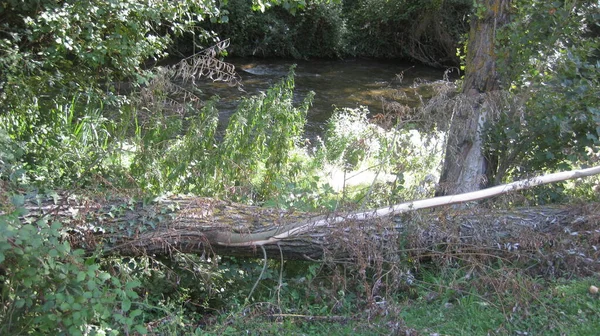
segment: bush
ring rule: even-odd
[[[334,2],[322,3],[310,3],[304,8],[292,11],[281,7],[273,7],[262,12],[252,11],[252,0],[232,0],[224,7],[228,14],[228,19],[226,23],[220,24],[210,23],[209,28],[217,32],[220,36],[230,38],[232,42],[231,54],[237,56],[285,57],[290,58],[325,57],[338,57],[344,54],[346,29],[345,21],[342,16],[342,5]]]
[[[600,10],[595,2],[576,4],[570,6],[557,6],[556,2],[536,1],[517,1],[512,21],[498,33],[497,50],[499,69],[502,75],[504,88],[512,94],[519,103],[516,107],[506,106],[486,133],[488,151],[499,159],[496,169],[496,184],[510,177],[520,178],[536,172],[558,169],[565,170],[595,161],[600,150],[600,108],[600,71],[595,52],[600,49],[600,40],[594,31]],[[562,190],[555,190],[558,195]]]
[[[348,3],[345,8],[345,15],[349,29],[347,41],[349,55],[385,58],[407,58],[426,64],[435,66],[457,64],[456,51],[460,38],[468,29],[466,18],[471,9],[472,1],[458,0],[449,1],[385,0],[357,0]]]
[[[228,16],[226,21],[204,23],[205,27],[223,37],[231,38],[232,43],[231,54],[239,56],[284,57],[300,58],[319,57],[348,57],[405,58],[436,66],[457,64],[456,51],[460,38],[467,30],[467,18],[473,2],[465,0],[441,1],[428,1],[425,5],[423,1],[409,0],[366,0],[346,1],[342,3],[332,2],[311,2],[305,6],[287,8],[271,7],[261,12],[251,12],[252,5],[250,0],[233,0],[223,7]]]
[[[141,283],[120,278],[101,269],[94,256],[85,256],[83,250],[72,250],[68,241],[63,240],[62,225],[43,218],[31,223],[23,223],[21,216],[28,211],[22,207],[24,200],[24,196],[14,196],[12,204],[13,210],[0,215],[0,334],[6,335],[29,334],[75,335],[102,334],[116,335],[135,331],[141,333],[146,332],[141,320],[142,310],[134,302],[139,298],[136,289]]]
[[[55,188],[71,185],[76,181],[80,187],[90,182],[98,175],[103,175],[105,171],[103,163],[109,154],[109,148],[114,138],[108,132],[115,124],[102,115],[102,106],[97,107],[91,103],[75,99],[70,103],[45,110],[38,105],[31,105],[24,111],[12,111],[0,117],[1,128],[0,133],[6,134],[10,140],[4,142],[6,151],[2,151],[3,159],[11,163],[10,169],[6,168],[0,171],[4,179],[9,179],[16,184]]]
[[[293,173],[289,166],[290,156],[303,132],[307,111],[312,99],[312,94],[308,96],[302,106],[297,108],[293,106],[294,73],[292,68],[287,77],[262,94],[242,99],[236,111],[229,121],[222,139],[217,142],[216,133],[218,112],[214,107],[215,101],[211,101],[193,117],[188,117],[185,123],[189,126],[184,130],[181,118],[177,116],[168,117],[159,112],[154,113],[148,129],[139,132],[134,147],[136,148],[131,167],[133,175],[146,190],[153,192],[181,192],[251,201],[267,198],[275,188],[275,180]]]

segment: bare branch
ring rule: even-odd
[[[264,249],[269,257],[310,260],[321,259],[327,250],[336,255],[352,254],[351,245],[360,240],[364,242],[371,241],[376,248],[402,234],[407,234],[421,246],[444,243],[453,231],[460,234],[451,241],[463,244],[483,246],[495,249],[499,246],[524,246],[529,243],[523,235],[532,231],[540,241],[547,241],[546,232],[569,236],[570,232],[586,230],[597,236],[598,204],[586,206],[546,207],[502,211],[485,209],[478,207],[453,209],[449,216],[446,209],[439,212],[417,212],[416,210],[476,200],[549,183],[599,174],[600,167],[551,174],[471,193],[414,201],[374,210],[341,214],[318,215],[311,213],[279,210],[239,204],[207,198],[188,196],[172,196],[147,202],[125,199],[81,198],[55,195],[46,199],[33,199],[27,203],[28,214],[22,219],[22,225],[31,225],[43,217],[63,223],[65,235],[74,248],[79,247],[91,252],[101,249],[102,253],[135,256],[150,254],[170,254],[174,252],[247,256],[256,256],[259,248]],[[599,254],[590,250],[583,254],[587,260],[590,254]],[[411,216],[395,216],[409,211]],[[427,224],[421,227],[412,222]]]

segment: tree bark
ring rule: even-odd
[[[169,255],[176,252],[200,254],[210,256],[215,254],[251,257],[261,257],[263,247],[268,257],[292,259],[314,260],[326,257],[352,258],[371,249],[399,255],[399,241],[407,242],[403,249],[429,251],[438,246],[453,246],[459,250],[469,246],[503,253],[508,250],[521,249],[534,254],[549,247],[576,251],[580,260],[600,260],[599,250],[592,247],[600,245],[599,214],[600,204],[544,207],[506,211],[476,207],[469,209],[453,209],[441,206],[480,199],[542,184],[600,174],[600,166],[576,171],[557,173],[466,194],[420,200],[369,211],[315,215],[310,213],[269,209],[198,197],[176,197],[160,198],[145,202],[128,199],[84,198],[65,195],[31,200],[27,203],[28,214],[23,217],[23,225],[30,225],[41,219],[62,222],[65,236],[73,247],[102,255],[138,256],[147,255]],[[585,235],[591,235],[591,244],[573,244],[573,232],[578,232],[577,240]],[[416,211],[434,207],[442,207],[434,212]]]
[[[600,204],[537,207],[511,210],[494,210],[478,206],[470,209],[453,209],[443,207],[434,212],[419,210],[413,212],[363,220],[353,218],[352,214],[315,216],[307,213],[277,211],[203,198],[185,197],[172,197],[147,203],[118,200],[100,202],[87,200],[61,199],[62,205],[49,205],[44,201],[40,209],[49,210],[63,222],[70,220],[69,226],[65,226],[65,237],[73,248],[81,248],[91,254],[100,252],[100,256],[170,256],[176,253],[190,253],[211,257],[218,255],[263,258],[263,247],[268,258],[292,260],[371,260],[384,257],[386,261],[401,261],[402,256],[415,260],[440,255],[443,259],[453,255],[478,254],[507,261],[518,260],[540,267],[546,271],[576,267],[585,272],[600,271]],[[334,225],[313,225],[308,229],[284,235],[272,242],[264,239],[310,222],[344,217]]]
[[[453,113],[447,140],[444,162],[438,190],[436,195],[450,195],[478,190],[488,185],[488,164],[494,164],[485,159],[482,149],[482,134],[484,126],[490,118],[488,99],[499,89],[499,78],[496,70],[495,37],[497,29],[509,21],[509,13],[510,0],[478,0],[475,13],[471,21],[466,60],[466,71],[462,89],[461,102]]]

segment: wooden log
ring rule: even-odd
[[[321,259],[326,254],[341,257],[354,255],[349,246],[362,242],[363,246],[379,246],[391,242],[396,245],[399,238],[410,242],[402,248],[411,249],[433,250],[438,246],[454,245],[458,248],[472,246],[500,251],[520,249],[539,251],[551,245],[569,248],[583,258],[599,260],[600,233],[598,204],[553,206],[507,210],[492,210],[480,206],[453,208],[447,205],[473,200],[566,178],[577,178],[596,173],[600,167],[585,170],[556,174],[471,193],[411,202],[375,210],[345,213],[317,214],[264,208],[199,197],[185,196],[171,196],[142,201],[124,198],[90,198],[61,195],[26,200],[28,213],[23,216],[23,225],[30,225],[39,220],[59,221],[64,227],[65,236],[75,248],[82,248],[91,253],[97,251],[104,255],[136,256],[145,255],[167,255],[176,252],[210,255],[214,254],[253,257],[262,257],[261,247],[265,249],[269,257],[306,260]],[[574,237],[589,237],[592,244],[586,247],[571,243]],[[437,206],[436,211],[422,210]]]
[[[317,217],[309,213],[280,211],[204,198],[188,197],[169,197],[146,202],[120,199],[100,201],[73,197],[60,197],[55,200],[44,200],[35,206],[29,205],[29,213],[24,219],[24,226],[42,217],[63,223],[65,235],[74,248],[83,248],[91,254],[99,250],[103,255],[137,256],[146,255],[169,255],[176,252],[206,255],[224,255],[250,257],[263,257],[258,245],[231,243],[242,239],[255,240],[280,234],[279,240],[262,244],[269,257],[278,258],[310,260],[322,259],[325,253],[339,258],[352,257],[347,245],[368,241],[371,245],[380,247],[389,242],[401,240],[407,242],[402,248],[424,254],[452,245],[452,250],[485,249],[498,253],[519,250],[536,253],[552,246],[557,250],[559,245],[584,259],[600,261],[600,248],[593,252],[594,246],[600,247],[600,204],[550,206],[507,210],[493,210],[478,206],[459,209],[446,206],[435,211],[424,210],[367,220],[352,218],[353,214],[323,215]],[[328,221],[336,224],[312,226],[312,230],[304,229],[296,234],[289,234],[292,227],[305,227],[306,223]],[[589,238],[590,245],[580,247],[577,240]]]

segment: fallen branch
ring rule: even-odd
[[[415,210],[430,208],[479,200],[507,193],[530,188],[541,185],[600,174],[600,166],[586,169],[556,173],[515,182],[473,192],[466,193],[413,201],[407,202],[389,207],[369,211],[353,213],[342,216],[329,217],[295,225],[288,230],[279,234],[275,234],[268,239],[262,240],[239,242],[231,237],[228,243],[229,246],[258,245],[271,244],[283,239],[309,231],[316,227],[333,225],[350,220],[355,221],[360,221],[371,220]]]
[[[598,217],[598,205],[551,207],[492,212],[478,207],[471,209],[445,209],[441,211],[424,213],[416,210],[477,200],[543,184],[588,176],[600,173],[600,167],[553,174],[470,193],[409,202],[376,210],[339,214],[316,215],[311,213],[283,211],[244,205],[206,198],[173,196],[147,202],[119,199],[85,199],[73,197],[63,198],[33,199],[28,202],[29,213],[22,223],[31,223],[43,217],[63,223],[64,230],[73,247],[83,248],[91,253],[99,249],[105,255],[137,256],[151,254],[169,254],[175,252],[248,256],[259,256],[263,247],[269,257],[279,258],[281,254],[288,259],[320,259],[326,252],[341,255],[355,253],[347,250],[345,245],[361,239],[378,244],[395,239],[400,235],[411,236],[410,241],[420,241],[413,247],[434,246],[451,241],[458,244],[486,246],[494,250],[506,246],[529,246],[532,250],[551,243],[551,238],[546,237],[547,232],[584,232],[600,237],[597,229]],[[535,244],[523,241],[524,237],[534,237]],[[580,252],[590,259],[590,252]],[[586,227],[575,227],[584,222]]]

